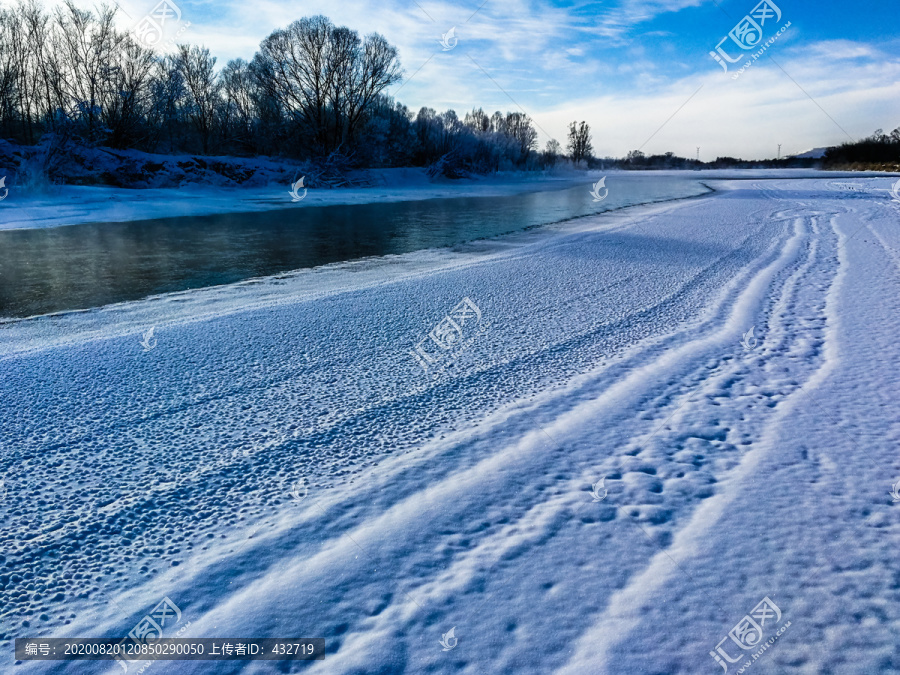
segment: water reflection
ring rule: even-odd
[[[475,197],[357,205],[289,208],[266,212],[169,218],[123,223],[95,223],[55,228],[0,232],[0,316],[17,317],[98,306],[162,293],[234,282],[253,277],[371,256],[402,253],[496,235],[633,204],[698,194],[706,191],[694,177],[664,176],[650,180],[645,176],[614,175],[608,178],[609,197],[600,203],[592,202],[589,180],[575,187],[555,190],[543,183],[540,191],[501,197]]]

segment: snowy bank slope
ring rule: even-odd
[[[181,607],[184,636],[326,637],[329,655],[315,664],[194,662],[152,665],[161,672],[460,673],[725,673],[709,652],[727,654],[727,672],[782,673],[900,673],[899,505],[888,492],[900,475],[897,359],[900,306],[900,206],[888,197],[889,179],[724,182],[714,197],[612,213],[446,252],[428,252],[307,272],[240,288],[179,294],[180,302],[149,301],[65,317],[74,337],[62,341],[44,319],[19,322],[0,359],[5,484],[1,620],[4,637],[123,635],[165,596]],[[437,379],[426,378],[409,351],[466,296],[482,315],[462,324],[467,347]],[[22,664],[15,672],[122,672],[115,664]],[[153,323],[157,341],[140,345],[141,333]]]

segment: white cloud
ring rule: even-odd
[[[684,9],[700,6],[709,0],[623,0],[618,6],[612,7],[607,11],[601,12],[596,28],[598,34],[611,38],[624,38],[633,27],[651,20],[662,14],[678,12]]]
[[[783,68],[815,101],[811,100],[789,77],[769,61],[759,62],[735,81],[716,68],[706,75],[681,78],[656,91],[613,94],[569,103],[534,115],[540,125],[559,138],[564,136],[567,123],[575,119],[588,121],[593,128],[595,154],[621,156],[645,143],[644,152],[650,154],[671,151],[683,156],[694,156],[696,146],[701,146],[701,158],[708,160],[725,155],[755,158],[774,157],[780,142],[785,155],[818,146],[839,144],[848,140],[841,127],[856,139],[867,135],[877,128],[894,128],[900,121],[888,111],[900,109],[900,61],[881,55],[877,60],[861,64],[843,63],[839,69],[818,55],[829,51],[810,47],[794,57],[775,57]],[[684,106],[648,143],[647,139],[680,107]],[[871,49],[865,45],[857,45],[860,53]],[[686,104],[687,99],[702,85],[700,91]]]
[[[780,142],[785,154],[848,140],[841,130],[769,59],[758,62],[734,82],[703,51],[689,64],[680,53],[661,55],[626,37],[632,28],[655,17],[704,4],[708,0],[623,0],[587,21],[580,6],[557,8],[531,0],[488,1],[475,13],[481,0],[464,7],[441,0],[417,0],[421,8],[407,0],[373,4],[368,0],[310,0],[301,7],[283,0],[258,0],[249,7],[245,2],[182,0],[183,18],[192,24],[183,39],[208,46],[222,65],[231,57],[251,58],[261,40],[274,29],[304,16],[321,13],[362,33],[380,32],[398,47],[407,78],[397,98],[414,110],[424,105],[440,110],[452,107],[461,115],[474,106],[490,110],[516,110],[515,99],[549,134],[564,140],[568,121],[585,119],[593,126],[595,152],[620,156],[640,146],[700,85],[704,88],[643,148],[647,152],[672,151],[692,157],[698,144],[707,159],[720,155],[771,157]],[[865,136],[877,127],[891,129],[900,124],[888,111],[899,109],[900,63],[874,45],[845,39],[803,44],[799,27],[790,29],[769,53],[853,137]],[[119,0],[135,20],[148,11],[157,0]],[[460,42],[453,51],[442,52],[437,40],[453,25]],[[627,44],[627,49],[610,49],[610,45]],[[697,72],[697,60],[708,66]],[[80,0],[86,8],[93,0]]]

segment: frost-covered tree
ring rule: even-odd
[[[439,112],[425,106],[415,115],[385,92],[402,78],[397,49],[378,33],[361,36],[353,29],[335,25],[325,16],[304,17],[268,34],[251,60],[234,60],[221,67],[208,48],[182,43],[169,55],[153,51],[131,34],[117,29],[117,8],[105,5],[83,10],[77,0],[63,0],[50,10],[38,0],[17,0],[0,8],[0,136],[33,146],[47,140],[56,147],[96,144],[160,152],[249,153],[278,154],[338,166],[358,162],[366,166],[415,165],[432,167],[438,162],[444,175],[461,176],[469,172],[545,166],[545,155],[537,156],[537,131],[525,112],[488,112],[476,107],[460,118],[454,110]],[[557,144],[548,146],[554,159],[561,152]]]
[[[483,134],[491,130],[491,119],[481,108],[477,108],[466,114],[464,120],[465,125],[477,133]]]

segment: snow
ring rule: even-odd
[[[207,215],[236,212],[251,212],[290,208],[472,196],[500,196],[533,190],[538,182],[542,189],[570,187],[576,180],[587,181],[582,174],[561,172],[557,175],[514,173],[493,175],[476,180],[449,181],[444,179],[431,181],[423,169],[381,169],[370,173],[379,184],[374,187],[335,189],[308,189],[300,202],[292,202],[290,181],[262,186],[220,187],[214,185],[188,184],[175,188],[134,189],[110,187],[64,185],[51,187],[46,193],[31,194],[11,189],[8,197],[0,203],[0,230],[60,226],[90,222],[117,222],[167,217]]]
[[[121,636],[165,596],[179,605],[190,637],[325,637],[329,654],[310,665],[243,661],[154,663],[159,672],[462,673],[724,673],[709,653],[766,596],[791,624],[745,673],[886,673],[900,670],[897,544],[900,540],[900,505],[888,494],[900,476],[897,360],[900,307],[900,204],[890,199],[888,178],[714,180],[711,197],[631,208],[454,248],[358,261],[92,310],[6,323],[0,331],[0,405],[6,490],[1,579],[8,597],[0,610],[4,636]],[[436,379],[425,375],[410,352],[464,297],[477,304],[482,320],[462,334],[473,339]],[[123,672],[112,662],[19,664],[17,672]],[[446,652],[439,640],[453,628],[459,644]],[[140,340],[152,325],[158,342],[146,351]],[[595,502],[591,487],[603,478],[607,495]],[[755,648],[727,669],[736,673]],[[728,638],[727,654],[742,651]]]
[[[826,147],[817,147],[795,155],[791,155],[791,157],[796,158],[813,158],[818,159],[823,158],[826,152],[830,148]]]
[[[649,180],[670,176],[702,180],[727,178],[782,177],[808,178],[824,175],[821,171],[805,169],[770,170],[724,170],[689,172],[679,171],[557,171],[546,173],[510,172],[462,180],[430,179],[422,168],[375,169],[369,173],[377,186],[340,189],[308,189],[300,202],[292,202],[290,181],[262,186],[227,187],[205,184],[188,184],[175,188],[132,189],[113,187],[63,185],[49,187],[45,193],[31,194],[11,187],[7,197],[0,202],[0,230],[55,227],[90,222],[118,222],[187,216],[195,216],[346,204],[358,204],[463,197],[505,196],[540,190],[563,189],[578,184],[588,186],[599,178],[619,174],[631,177],[643,175]],[[866,172],[828,172],[833,178],[886,175]]]

